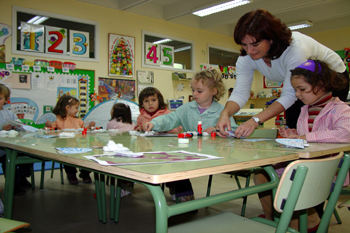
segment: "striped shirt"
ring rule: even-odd
[[[311,105],[309,105],[308,114],[309,112],[308,126],[309,124],[309,130],[311,133],[312,129],[314,120],[317,116],[322,110],[326,105],[334,99],[334,97],[332,97],[332,92],[330,92],[328,93],[317,100]]]

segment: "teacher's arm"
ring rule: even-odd
[[[279,102],[276,101],[263,111],[256,115],[255,116],[259,118],[261,123],[262,123],[276,116],[282,112],[286,110],[285,109]],[[235,131],[235,136],[238,138],[242,137],[247,137],[252,134],[255,129],[259,124],[252,119],[249,119],[249,120],[239,125],[239,126]]]

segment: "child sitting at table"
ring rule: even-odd
[[[59,129],[57,130],[68,129],[75,129],[84,128],[84,123],[81,119],[77,118],[76,114],[78,113],[80,103],[78,99],[69,95],[62,95],[59,99],[53,111],[57,118],[56,122],[51,122],[47,121],[45,124],[46,127],[51,127]],[[77,171],[75,167],[67,166],[69,165],[64,165],[65,170],[67,174],[67,178],[70,185],[75,185],[79,183],[79,182],[76,176]],[[92,181],[89,174],[91,172],[81,169],[79,177],[83,179],[83,183],[91,183]],[[91,121],[87,128],[95,127],[95,122]]]
[[[192,94],[195,101],[190,102],[183,105],[170,114],[158,117],[153,119],[149,122],[144,124],[143,127],[146,131],[152,130],[157,131],[167,131],[179,126],[182,126],[184,131],[197,131],[198,121],[202,122],[203,133],[204,132],[210,133],[215,131],[215,125],[217,122],[221,112],[225,107],[217,102],[225,93],[225,86],[222,80],[221,75],[217,70],[206,70],[197,73],[191,81]],[[173,182],[175,187],[175,193],[176,197],[180,197],[181,202],[192,200],[194,199],[192,186],[189,180],[184,180],[182,181]],[[232,117],[230,117],[232,131],[238,127]]]
[[[0,84],[0,130],[11,130],[13,127],[9,124],[5,125],[9,120],[13,121],[17,121],[21,123],[16,114],[9,110],[4,108],[4,105],[8,102],[11,92],[9,88],[2,84]],[[14,191],[14,195],[23,195],[27,192],[22,188],[31,188],[31,183],[25,178],[30,176],[30,168],[34,165],[30,164],[23,164],[19,165],[16,171]],[[5,175],[6,165],[6,153],[4,149],[0,147],[0,162],[2,165],[2,169]]]
[[[144,131],[143,124],[147,122],[149,122],[153,119],[159,116],[165,115],[171,113],[171,111],[167,109],[167,105],[165,104],[163,96],[160,91],[156,88],[152,87],[147,87],[140,92],[139,98],[139,102],[140,114],[137,119],[137,125],[134,130],[140,131]],[[182,131],[182,127],[180,125],[179,127],[169,130],[168,134],[169,133],[178,133]]]
[[[107,124],[107,129],[117,129],[121,131],[132,131],[135,127],[134,123],[132,121],[131,111],[129,106],[123,103],[115,103],[111,110],[110,115],[111,113],[111,119]]]
[[[117,129],[122,132],[125,131],[130,131],[134,130],[135,126],[133,122],[132,121],[131,111],[129,106],[123,103],[115,103],[111,110],[110,115],[111,113],[111,119],[107,124],[107,129]],[[131,193],[133,186],[133,182],[122,180],[121,185],[122,186],[121,193],[121,197],[131,194]]]
[[[332,97],[332,91],[342,90],[347,81],[336,72],[330,69],[326,63],[318,60],[308,60],[291,71],[291,83],[296,91],[296,97],[302,101],[305,105],[301,109],[301,113],[298,119],[297,125],[297,129],[293,129],[282,127],[279,130],[281,136],[287,138],[304,139],[308,142],[329,143],[350,143],[350,107],[337,97]],[[270,194],[262,194],[260,197],[266,218],[272,220],[273,216],[272,197]],[[319,219],[314,208],[308,211],[308,223],[309,233],[318,229]],[[261,172],[254,177],[255,184],[259,184],[267,182],[267,178]],[[281,176],[285,168],[286,164],[275,164],[276,173]],[[298,229],[297,218],[293,218],[290,225],[293,229]]]

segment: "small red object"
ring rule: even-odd
[[[184,138],[185,136],[185,134],[181,133],[179,135],[178,133],[178,138]]]
[[[212,132],[211,135],[211,137],[216,137],[216,132]]]

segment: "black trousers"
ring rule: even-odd
[[[15,174],[15,183],[18,183],[24,178],[30,177],[31,174],[30,169],[33,165],[34,164],[20,164],[22,165],[17,165],[17,168]],[[4,155],[0,157],[0,162],[2,166],[2,169],[4,173],[5,176],[6,172],[6,155]],[[21,156],[20,152],[18,155],[19,156]]]
[[[298,118],[300,114],[301,108],[304,105],[302,101],[298,100],[293,104],[293,105],[286,110],[286,123],[289,128],[296,129],[297,123]],[[344,101],[346,101],[348,95],[349,89],[349,75],[346,70],[345,72],[341,74],[347,80],[347,84],[345,86],[343,90],[337,91],[332,92],[332,96],[337,97],[341,100]]]

